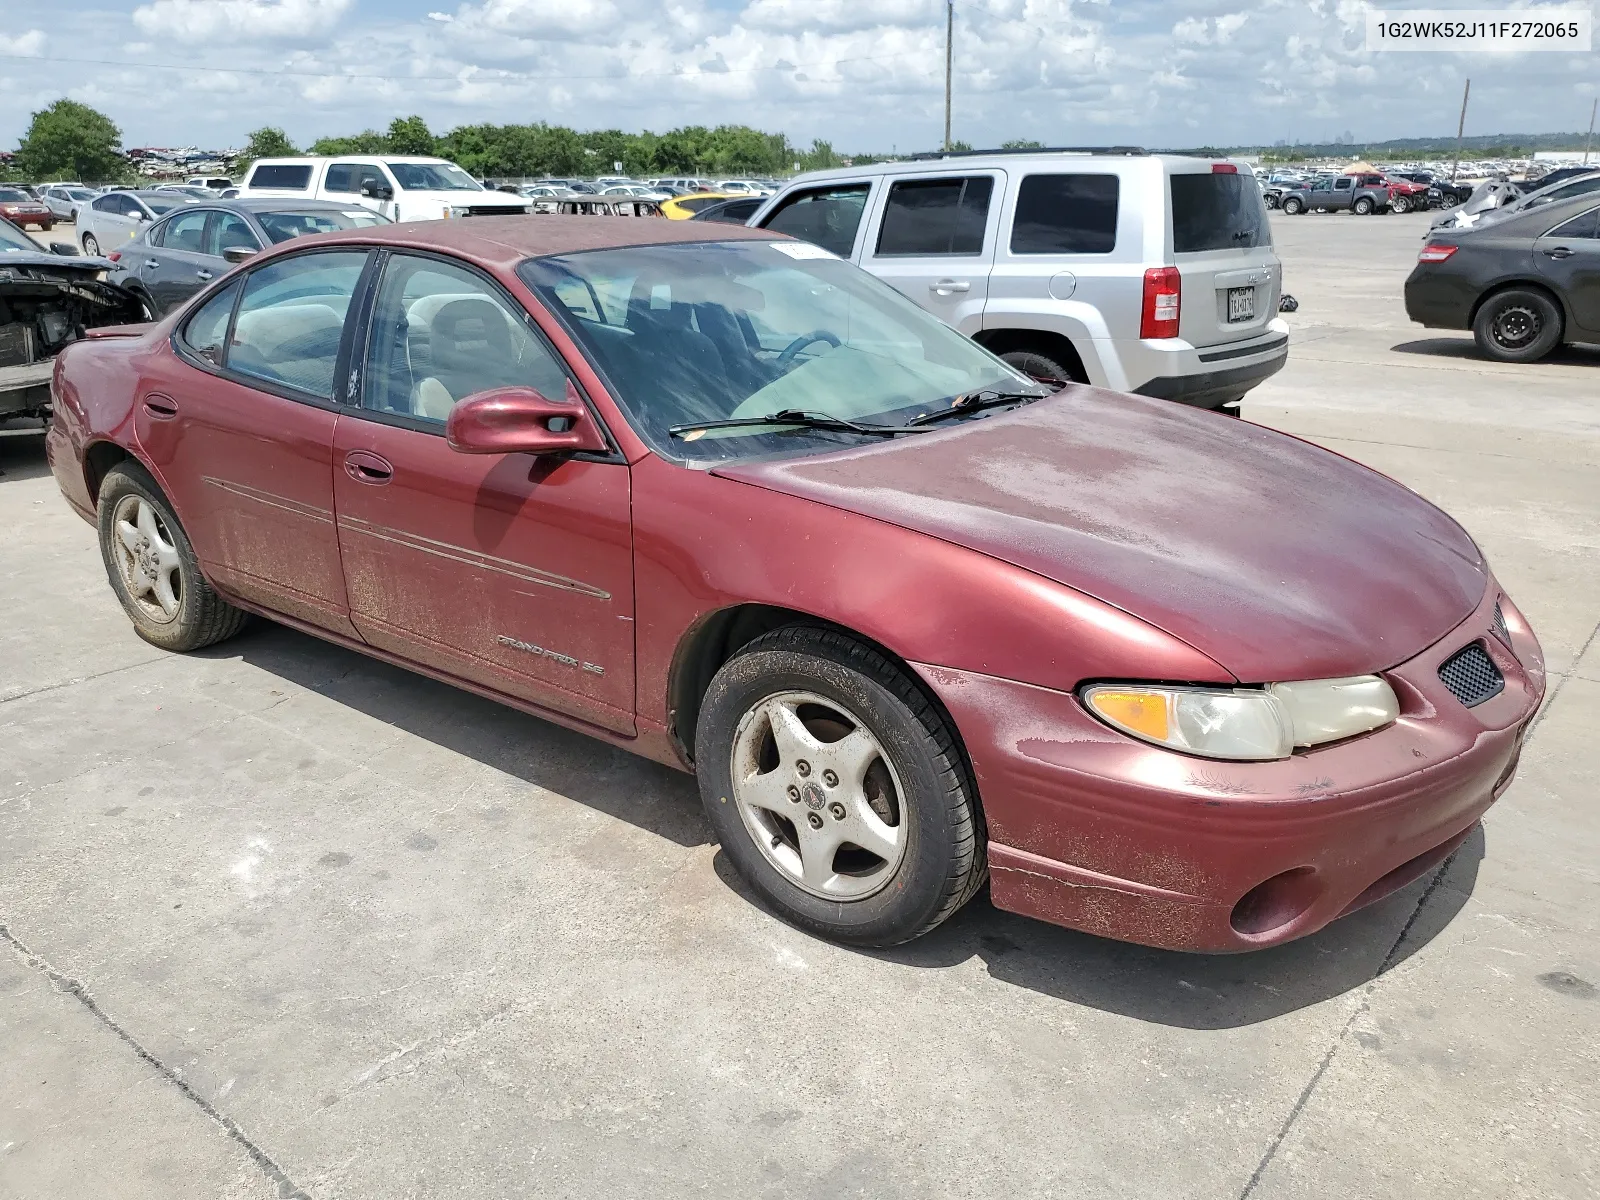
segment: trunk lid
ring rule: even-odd
[[[1407,660],[1449,632],[1472,612],[1484,594],[1488,572],[1472,540],[1449,516],[1395,481],[1331,452],[1274,431],[1162,401],[1073,385],[1053,398],[948,430],[811,457],[718,466],[714,474],[866,515],[990,555],[1117,606],[1189,643],[1249,684],[1373,673]]]
[[[1272,247],[1270,228],[1258,186],[1249,168],[1226,162],[1190,162],[1169,165],[1167,184],[1172,222],[1172,261],[1182,277],[1179,336],[1196,347],[1208,347],[1256,338],[1266,333],[1281,290],[1281,264]],[[1240,316],[1238,308],[1248,291],[1249,316]],[[1235,307],[1230,313],[1230,293]]]

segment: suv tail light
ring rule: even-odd
[[[1457,251],[1458,246],[1451,244],[1431,244],[1425,246],[1419,254],[1418,261],[1424,263],[1436,263],[1445,261]]]
[[[122,252],[113,250],[104,256],[113,263],[120,261],[121,253]]]
[[[1181,298],[1181,276],[1177,267],[1168,266],[1147,269],[1144,275],[1142,312],[1140,337],[1146,339],[1172,338],[1178,336]]]

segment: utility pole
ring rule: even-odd
[[[1458,125],[1458,132],[1454,159],[1452,166],[1451,182],[1455,182],[1459,163],[1467,104],[1470,93],[1470,77],[1465,83],[1462,105]]]
[[[951,149],[952,141],[951,131],[952,103],[953,26],[953,0],[947,0],[947,23],[945,77],[945,102],[943,147],[947,152]]]
[[[1584,166],[1589,162],[1590,150],[1595,123],[1596,112],[1600,107],[1600,96],[1597,96],[1591,107],[1591,118],[1586,136],[1583,162]]]

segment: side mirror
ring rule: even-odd
[[[365,180],[360,186],[360,194],[369,198],[384,200],[392,199],[393,194],[393,188],[373,180]]]
[[[230,264],[242,263],[258,252],[255,248],[243,246],[230,246],[223,249],[222,256]]]
[[[80,250],[74,244],[59,242],[51,242],[49,248],[51,253],[65,257],[76,257],[80,255]]]
[[[466,397],[453,406],[446,423],[447,442],[454,451],[471,454],[502,454],[519,452],[540,455],[580,451],[605,452],[607,445],[589,412],[569,382],[565,400],[554,402],[529,386],[492,389]]]

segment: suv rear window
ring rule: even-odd
[[[1119,177],[1111,174],[1053,174],[1027,176],[1019,185],[1010,248],[1015,254],[1049,254],[1110,253],[1115,246],[1119,199]]]
[[[1270,235],[1258,189],[1252,176],[1230,173],[1205,173],[1201,174],[1173,174],[1170,178],[1175,253],[1251,248],[1270,244]]]
[[[892,184],[886,203],[876,250],[876,255],[975,255],[982,252],[985,226],[993,184],[992,176],[903,181]]]
[[[309,164],[264,164],[256,167],[251,176],[248,187],[257,188],[272,188],[294,190],[304,190],[309,186],[312,170]]]

